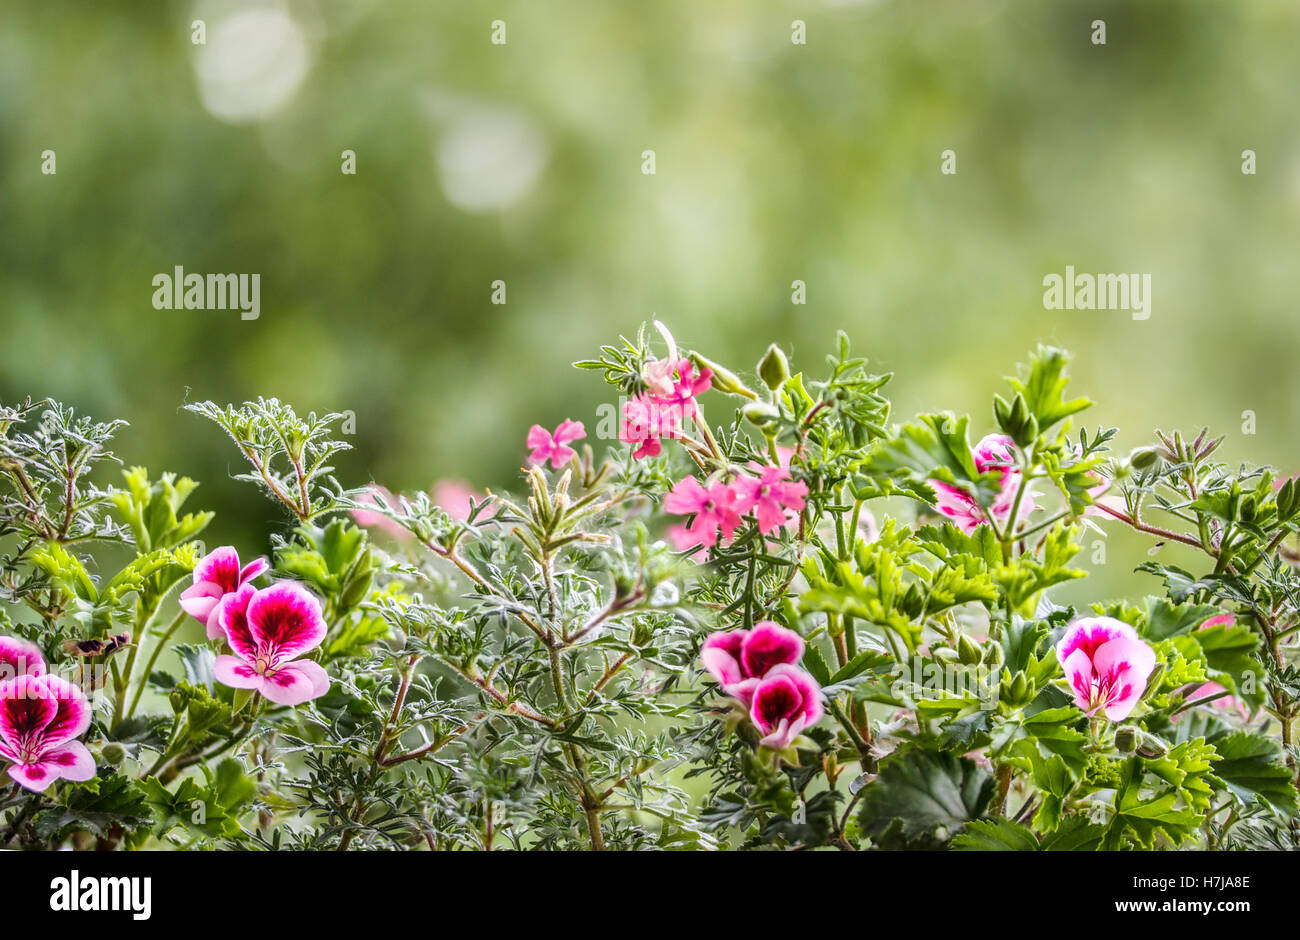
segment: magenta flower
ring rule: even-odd
[[[776,665],[796,665],[804,655],[805,643],[800,635],[771,621],[760,621],[750,630],[715,631],[703,643],[700,655],[703,664],[725,693],[734,697],[748,708],[752,700],[754,688]]]
[[[824,712],[821,690],[814,679],[804,671],[792,665],[780,664],[770,669],[754,687],[750,707],[750,718],[761,735],[760,744],[779,750],[786,748],[803,730],[819,721]]]
[[[752,464],[750,468],[759,472],[759,477],[740,476],[733,485],[737,496],[737,512],[745,513],[754,510],[760,533],[765,536],[794,518],[796,513],[804,509],[808,488],[803,481],[791,482],[791,474],[787,468]]]
[[[241,568],[237,552],[232,546],[223,546],[216,549],[200,560],[193,573],[193,584],[181,593],[179,601],[182,609],[206,625],[208,639],[218,639],[223,635],[218,619],[219,604],[226,596],[234,593],[267,570],[270,566],[265,559],[257,558]]]
[[[273,702],[283,705],[297,705],[325,694],[331,684],[326,672],[317,662],[297,659],[320,644],[327,630],[317,598],[295,582],[281,582],[261,590],[247,586],[221,603],[221,624],[234,655],[221,655],[215,659],[214,676],[223,684],[238,689],[254,689]]]
[[[537,465],[543,464],[549,460],[553,469],[559,469],[576,456],[576,452],[567,445],[586,436],[583,423],[565,419],[556,429],[553,434],[540,425],[534,424],[529,430],[525,444],[532,449],[529,458],[530,463]]]
[[[717,544],[720,536],[724,541],[730,539],[742,520],[736,506],[737,495],[734,489],[720,482],[714,482],[707,489],[691,475],[677,482],[664,500],[663,506],[666,512],[679,515],[694,515],[694,519],[684,529],[676,534],[676,546],[680,551],[700,546],[708,548]]]
[[[683,419],[696,417],[698,409],[695,398],[711,387],[712,371],[706,368],[695,375],[693,363],[684,358],[674,361],[669,358],[651,362],[645,367],[644,376],[650,396],[655,404],[673,408]]]
[[[91,779],[96,772],[94,760],[84,743],[75,739],[87,730],[91,721],[91,707],[79,687],[57,676],[24,674],[0,684],[0,756],[12,763],[7,772],[20,786],[41,793],[59,778],[81,782]]]
[[[0,636],[0,681],[6,681],[24,675],[38,676],[44,674],[46,669],[41,651],[35,644],[15,637]]]
[[[1056,651],[1078,706],[1090,716],[1101,710],[1110,721],[1121,721],[1131,713],[1145,691],[1147,681],[1156,663],[1155,653],[1129,625],[1110,617],[1092,617],[1075,620],[1058,642]]]
[[[636,459],[659,456],[662,448],[661,438],[675,439],[680,436],[680,429],[683,415],[680,405],[660,404],[647,395],[639,395],[625,402],[623,408],[623,416],[620,426],[620,440],[624,443],[635,446],[632,456]]]
[[[1003,434],[990,434],[981,439],[972,450],[973,461],[979,473],[997,473],[1001,476],[999,493],[987,512],[965,488],[933,479],[926,480],[937,496],[936,510],[948,517],[965,533],[972,533],[979,525],[988,521],[989,513],[999,526],[1005,526],[1010,517],[1015,499],[1021,483],[1022,474],[1017,463],[1017,449],[1011,438]],[[1037,506],[1027,490],[1017,514],[1017,523],[1028,516]]]

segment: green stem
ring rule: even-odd
[[[160,654],[176,631],[184,621],[187,615],[183,609],[176,616],[153,649],[146,663],[144,671],[144,679],[138,684],[126,713],[127,717],[133,716],[137,708],[144,689]],[[128,678],[131,673],[128,668]]]

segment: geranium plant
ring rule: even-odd
[[[190,510],[195,481],[118,465],[109,448],[122,422],[98,423],[52,401],[26,402],[0,412],[0,757],[10,782],[0,798],[0,846],[144,847],[528,849],[899,848],[1010,849],[1295,848],[1297,841],[1295,722],[1300,710],[1294,638],[1300,627],[1297,484],[1266,469],[1220,463],[1220,439],[1167,433],[1126,456],[1111,452],[1115,431],[1074,427],[1089,400],[1067,396],[1066,354],[1039,348],[983,420],[943,413],[891,424],[886,375],[874,375],[842,335],[820,371],[796,372],[775,345],[747,376],[709,359],[657,325],[576,365],[602,374],[619,401],[615,422],[545,415],[520,435],[521,482],[514,492],[394,495],[374,482],[335,479],[339,415],[301,415],[279,400],[188,407],[227,435],[247,470],[239,475],[283,511],[284,526],[239,545],[204,546],[210,513]],[[1153,539],[1149,596],[1089,599],[1078,562],[1084,531],[1127,526]]]

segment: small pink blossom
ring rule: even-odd
[[[383,512],[363,509],[354,509],[351,514],[358,525],[368,528],[377,528],[396,540],[411,538],[411,533]],[[357,501],[381,508],[397,506],[399,501],[388,489],[378,484],[372,484]]]
[[[643,374],[650,397],[655,404],[675,408],[682,419],[695,417],[698,410],[695,398],[711,387],[712,371],[703,368],[696,376],[692,362],[684,358],[674,361],[670,358],[652,361],[646,366]]]
[[[1078,706],[1090,716],[1101,710],[1109,720],[1118,722],[1128,717],[1146,689],[1146,683],[1156,663],[1155,653],[1129,625],[1111,617],[1091,617],[1074,620],[1058,642],[1056,652]]]
[[[678,515],[694,515],[694,519],[676,536],[675,543],[679,551],[701,546],[709,548],[717,544],[720,538],[725,541],[730,539],[741,522],[741,516],[736,507],[737,495],[732,487],[717,481],[706,488],[695,477],[687,476],[678,482],[664,499],[663,505],[666,512]]]
[[[737,495],[736,510],[743,514],[754,510],[760,533],[766,535],[797,517],[797,513],[804,509],[808,488],[803,481],[791,482],[791,474],[787,468],[768,466],[764,467],[751,463],[751,468],[759,473],[758,477],[742,476],[735,481],[733,488]]]
[[[635,445],[632,456],[635,460],[658,456],[662,450],[661,440],[680,438],[683,413],[680,405],[658,403],[647,395],[639,395],[625,402],[623,408],[623,416],[620,426],[620,439],[624,444]]]
[[[1200,625],[1199,630],[1209,629],[1220,626],[1233,626],[1236,622],[1236,617],[1231,613],[1212,616]]]
[[[241,567],[237,551],[229,545],[214,550],[199,561],[193,573],[193,583],[180,594],[179,603],[183,610],[205,624],[208,639],[217,639],[223,636],[217,615],[220,602],[269,569],[266,559],[258,558]]]
[[[749,712],[751,720],[761,735],[761,744],[779,750],[789,747],[791,743],[803,730],[819,721],[824,712],[821,690],[814,679],[804,671],[792,665],[782,664],[770,669],[754,687]]]
[[[325,694],[331,683],[323,667],[314,661],[298,658],[320,644],[327,630],[318,599],[296,582],[280,582],[259,591],[247,586],[221,603],[220,620],[233,654],[217,656],[213,674],[222,684],[239,689],[254,689],[271,701],[283,705],[297,705]]]
[[[552,432],[535,423],[528,432],[526,444],[531,450],[528,461],[534,465],[541,465],[549,460],[553,469],[559,469],[575,457],[576,453],[568,444],[587,437],[583,423],[566,419]]]
[[[796,632],[770,621],[760,621],[752,629],[713,632],[702,644],[700,658],[706,668],[725,693],[735,698],[748,708],[758,681],[777,665],[793,665],[801,662],[805,647],[804,639]]]
[[[7,772],[12,779],[25,788],[37,792],[45,791],[57,778],[83,782],[94,777],[96,770],[93,758],[83,742],[76,739],[88,729],[91,721],[91,708],[83,692],[73,683],[52,674],[36,675],[24,674],[0,683],[0,756],[12,763]]]
[[[1183,698],[1185,702],[1192,702],[1229,691],[1222,684],[1210,681],[1199,685],[1186,687],[1183,691]],[[1250,717],[1245,705],[1233,695],[1227,694],[1208,702],[1208,706],[1218,710],[1235,714],[1245,721]],[[1174,715],[1172,720],[1176,723],[1186,712]]]
[[[1003,434],[990,434],[981,439],[972,450],[973,461],[979,473],[999,473],[1000,491],[987,512],[965,488],[933,479],[926,481],[937,495],[936,509],[939,513],[950,518],[957,527],[968,534],[987,521],[989,513],[999,526],[1005,526],[1009,520],[1022,477],[1017,461],[1018,450],[1011,438]],[[1022,521],[1037,507],[1028,489],[1021,501],[1016,522]]]
[[[432,501],[452,518],[459,521],[464,521],[468,519],[475,503],[485,499],[466,483],[458,480],[441,480],[434,483],[432,490]],[[478,515],[480,520],[488,518],[493,514],[493,507],[487,507]]]
[[[43,675],[46,670],[45,662],[39,648],[34,644],[20,638],[0,636],[0,681],[12,679],[22,675]]]

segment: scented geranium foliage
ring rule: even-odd
[[[99,423],[46,400],[0,410],[0,767],[0,847],[328,849],[948,849],[1295,848],[1297,763],[1300,492],[1268,470],[1219,462],[1220,439],[1167,433],[1127,455],[1110,451],[1116,432],[1075,426],[1090,401],[1067,394],[1066,354],[1039,348],[984,415],[891,416],[886,383],[841,335],[823,365],[798,372],[774,345],[751,370],[716,362],[657,324],[577,365],[604,375],[612,402],[588,415],[541,414],[518,435],[518,486],[499,492],[458,483],[402,496],[371,480],[339,481],[332,462],[346,448],[339,414],[301,414],[276,399],[188,408],[230,439],[238,484],[254,487],[281,522],[239,544],[204,544],[212,514],[191,509],[195,481],[120,465],[109,449],[122,422]],[[1089,593],[1080,548],[1120,526],[1151,537],[1153,553],[1139,567],[1152,593],[1126,599]]]

